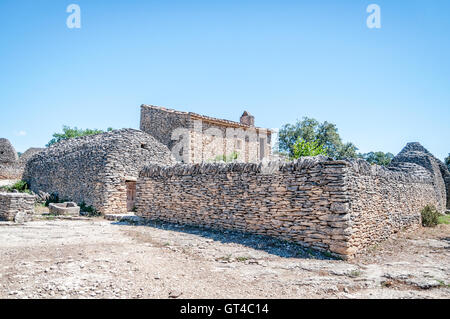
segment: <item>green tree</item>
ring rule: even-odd
[[[357,147],[352,143],[343,143],[335,124],[326,121],[321,123],[312,118],[304,117],[302,121],[298,121],[294,124],[287,124],[282,127],[279,132],[279,149],[281,153],[284,153],[294,158],[294,146],[299,138],[308,143],[316,142],[317,144],[322,146],[328,155],[336,159],[349,158],[356,158]]]
[[[308,142],[301,138],[299,138],[293,146],[293,152],[294,154],[292,158],[295,159],[306,156],[313,156],[322,155],[327,156],[327,152],[324,146],[322,145],[317,141]]]
[[[63,132],[61,133],[54,133],[52,138],[46,146],[47,147],[48,147],[63,140],[84,136],[93,135],[101,133],[105,133],[104,132],[103,130],[91,129],[79,129],[76,127],[63,126]],[[113,130],[113,128],[108,128],[107,130],[108,132]]]
[[[394,157],[395,156],[391,153],[386,153],[379,151],[381,152],[371,152],[362,154],[358,154],[358,157],[365,159],[367,161],[372,164],[375,164],[384,166],[388,166],[391,162]]]
[[[450,154],[449,152],[449,156],[445,158],[445,163],[450,171]]]

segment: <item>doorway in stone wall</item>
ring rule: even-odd
[[[127,211],[130,212],[134,211],[135,207],[136,199],[136,181],[126,181],[127,195]]]

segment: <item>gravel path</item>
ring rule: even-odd
[[[96,219],[86,221],[56,220],[30,222],[25,225],[0,224],[0,298],[450,298],[450,225],[440,225],[434,229],[422,229],[413,234],[402,234],[391,240],[369,250],[367,254],[351,262],[332,260],[327,256],[303,249],[299,246],[271,239],[234,232],[224,233],[160,223],[144,226],[136,226]]]

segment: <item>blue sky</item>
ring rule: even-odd
[[[18,151],[44,146],[63,125],[103,129],[108,128],[139,127],[139,106],[144,103],[164,106],[237,121],[245,108],[255,116],[257,126],[276,128],[306,116],[335,123],[343,139],[357,145],[361,152],[380,151],[398,153],[407,142],[418,141],[442,160],[450,151],[450,0],[385,1],[311,1],[180,1],[42,0],[38,1],[0,0],[0,136],[10,139]],[[381,7],[381,29],[369,29],[366,25],[366,8],[373,2]],[[66,8],[73,2],[81,7],[81,29],[68,29]]]

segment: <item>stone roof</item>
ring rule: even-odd
[[[141,107],[153,109],[175,114],[186,115],[190,116],[194,120],[196,119],[225,126],[232,127],[249,128],[253,128],[257,130],[263,130],[269,132],[273,132],[273,130],[266,128],[257,127],[253,127],[249,125],[242,124],[242,123],[229,120],[216,118],[198,114],[193,112],[185,112],[167,108],[158,106],[142,104]]]
[[[171,162],[171,154],[167,147],[160,143],[152,136],[139,130],[133,129],[121,129],[103,133],[64,140],[54,144],[40,152],[35,154],[37,158],[50,157],[59,157],[67,155],[86,149],[92,149],[93,152],[97,153],[108,154],[112,151],[122,148],[129,148],[134,144],[139,143],[140,138],[144,138],[146,143],[141,147],[153,152],[156,155],[158,155],[163,163]]]

